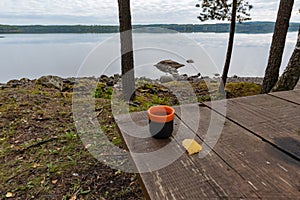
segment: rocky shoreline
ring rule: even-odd
[[[4,84],[2,82],[0,85],[0,89],[11,88],[16,88],[20,86],[28,86],[34,84],[41,85],[45,87],[57,89],[62,92],[72,92],[73,86],[77,80],[84,80],[91,81],[95,83],[98,82],[102,82],[111,87],[117,84],[121,77],[119,74],[114,74],[116,75],[110,76],[103,75],[98,78],[94,77],[80,77],[76,78],[72,77],[68,78],[62,78],[58,76],[54,76],[50,75],[41,77],[37,79],[27,79],[29,78],[15,79],[11,80]],[[175,81],[173,80],[180,81],[187,81],[195,83],[202,81],[212,83],[216,83],[221,81],[221,77],[213,77],[211,78],[207,76],[202,78],[200,75],[189,76],[185,74],[179,76],[175,78],[171,76],[163,76],[159,79],[153,80],[148,78],[142,77],[136,79],[138,80],[145,80],[149,82],[161,83],[165,83]],[[227,82],[230,83],[241,83],[239,82],[254,83],[260,85],[262,84],[263,78],[261,77],[243,77],[233,76],[228,78]]]

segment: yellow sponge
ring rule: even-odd
[[[190,156],[194,154],[198,153],[202,150],[202,146],[195,141],[196,140],[190,139],[185,139],[182,143],[182,144],[187,151]]]

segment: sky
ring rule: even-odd
[[[27,24],[107,24],[111,25],[118,24],[118,9],[117,0],[0,0],[0,24],[7,24],[22,25]],[[196,18],[200,10],[194,6],[200,1],[196,0],[184,0],[180,1],[176,0],[131,0],[132,20],[133,24],[175,23],[178,24],[197,24],[201,22]],[[252,21],[275,21],[279,2],[279,0],[248,0],[254,7],[252,11],[251,10]],[[293,22],[300,22],[300,15],[298,10],[300,9],[300,1],[296,0],[295,2],[291,20]]]

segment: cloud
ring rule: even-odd
[[[60,24],[76,24],[80,23],[87,24],[117,24],[118,20],[117,6],[117,2],[109,0],[63,0],[65,1],[55,0],[1,0],[0,5],[0,17],[1,23],[26,24],[38,23],[43,24],[49,24],[53,23]],[[34,19],[34,22],[30,21]]]
[[[95,16],[84,16],[64,15],[55,15],[41,14],[38,14],[34,15],[0,15],[0,20],[1,22],[5,21],[7,25],[8,24],[99,24],[100,21],[101,23],[102,24],[111,24],[111,19],[109,18],[102,18]]]
[[[266,1],[256,0],[250,0],[250,2],[254,7],[251,13],[252,15],[252,19],[255,21],[276,21],[277,13],[279,6],[279,0],[270,0]],[[299,22],[300,16],[298,12],[298,11],[300,8],[300,1],[296,1],[294,4],[291,20],[291,21],[298,22]]]
[[[10,24],[118,24],[118,6],[116,0],[33,0],[0,0],[0,19],[1,23]],[[199,2],[195,0],[174,1],[176,0],[131,0],[133,23],[138,24],[161,23],[200,23],[197,17],[200,11],[200,10],[194,6]],[[266,1],[258,0],[248,0],[255,6],[251,13],[252,19],[255,21],[275,21],[279,2],[279,0],[270,0]],[[294,6],[292,21],[299,21],[300,15],[296,12],[300,7],[300,1],[297,1]]]

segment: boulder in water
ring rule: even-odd
[[[184,66],[186,65],[184,65],[172,60],[164,60],[162,61],[161,61],[155,65],[154,66],[161,71],[167,73],[174,74],[178,74],[178,71],[177,70],[182,67]]]

